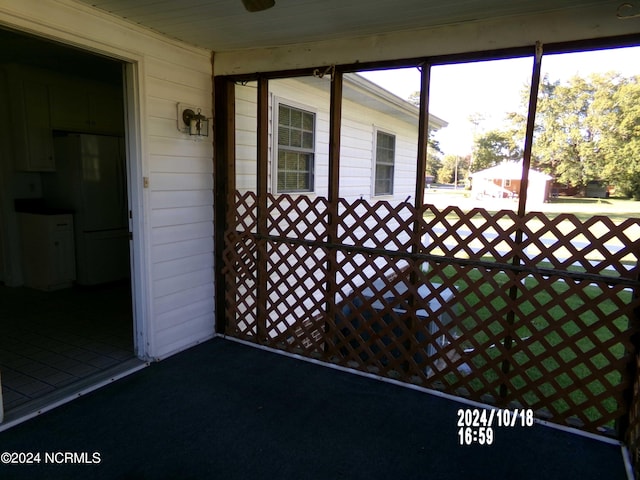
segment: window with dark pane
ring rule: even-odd
[[[375,177],[374,188],[374,195],[393,195],[393,186],[395,155],[395,136],[393,135],[378,131],[376,141]]]
[[[285,105],[279,103],[278,112],[278,149],[277,172],[277,191],[285,193],[298,192],[308,192],[313,191],[314,147],[315,114],[307,111]]]

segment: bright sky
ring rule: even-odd
[[[430,112],[448,122],[449,126],[437,133],[435,138],[439,141],[444,154],[466,155],[471,153],[474,125],[468,120],[471,115],[480,114],[484,119],[477,129],[478,133],[500,127],[507,112],[521,110],[521,90],[530,83],[534,57],[431,67]],[[560,80],[564,81],[576,75],[587,76],[593,73],[618,72],[626,76],[640,75],[640,47],[614,49],[557,55],[544,55],[542,63],[542,75],[548,74],[550,81]],[[362,73],[369,79],[402,98],[406,99],[420,88],[420,72],[415,68]]]

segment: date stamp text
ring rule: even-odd
[[[534,426],[534,413],[532,409],[494,409],[468,408],[457,410],[457,436],[459,445],[492,445],[494,441],[495,428],[502,428],[529,427]]]

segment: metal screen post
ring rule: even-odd
[[[413,238],[411,244],[411,253],[414,255],[423,252],[421,233],[422,216],[426,183],[425,178],[427,159],[429,123],[429,94],[431,65],[425,62],[420,69],[421,75],[420,100],[419,106],[418,137],[416,168],[416,186],[414,204],[415,208],[413,214]],[[409,314],[407,321],[407,329],[411,338],[404,343],[408,358],[413,358],[416,348],[416,335],[419,327],[415,318]],[[409,303],[415,313],[419,301],[417,297],[419,279],[416,269],[418,265],[414,262],[409,277],[409,281],[416,294],[409,297]],[[403,366],[405,372],[409,371],[410,366],[407,360]]]
[[[541,43],[537,42],[535,48],[535,54],[530,92],[523,158],[523,167],[520,190],[518,210],[517,215],[519,219],[525,218],[526,210],[526,205],[529,171],[531,163],[531,156],[539,87],[541,72],[541,65],[543,53],[543,49]],[[507,318],[508,330],[504,340],[504,346],[506,350],[510,350],[514,339],[509,331],[515,322],[515,312],[513,308],[508,311]],[[523,240],[523,232],[521,228],[517,228],[515,232],[515,244],[517,249],[520,250]],[[509,356],[502,362],[502,372],[506,375],[508,374],[511,366],[511,362]],[[514,303],[517,299],[519,287],[514,285],[510,288],[509,296]],[[500,397],[506,397],[508,388],[506,383],[500,384]],[[514,256],[512,264],[517,267],[521,264],[520,251]]]
[[[267,190],[268,164],[268,123],[269,119],[268,102],[268,80],[263,77],[258,78],[257,101],[257,212],[257,327],[258,343],[268,343],[268,335],[267,320],[269,313],[267,308],[268,300],[267,286],[268,282],[268,266],[267,237],[268,233]]]
[[[331,78],[330,107],[329,153],[328,164],[329,169],[328,190],[328,212],[327,241],[328,245],[336,245],[338,238],[338,220],[340,153],[341,121],[342,107],[343,72],[333,69]],[[327,320],[325,324],[325,337],[324,348],[326,356],[331,357],[334,343],[333,337],[335,329],[336,316],[337,272],[337,249],[332,247],[327,250],[327,277],[326,310]]]
[[[228,322],[226,303],[226,278],[223,272],[224,264],[225,234],[230,224],[232,212],[235,207],[234,197],[235,193],[235,86],[232,81],[224,77],[215,77],[213,93],[214,101],[214,157],[213,161],[214,167],[214,267],[215,284],[214,288],[215,316],[215,332],[220,333],[225,333]]]

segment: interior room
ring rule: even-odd
[[[0,128],[2,135],[0,158],[0,368],[5,419],[19,415],[22,410],[33,409],[37,402],[51,403],[53,398],[67,396],[84,383],[90,383],[134,358],[134,345],[130,266],[127,182],[124,119],[123,63],[8,30],[0,30]]]

